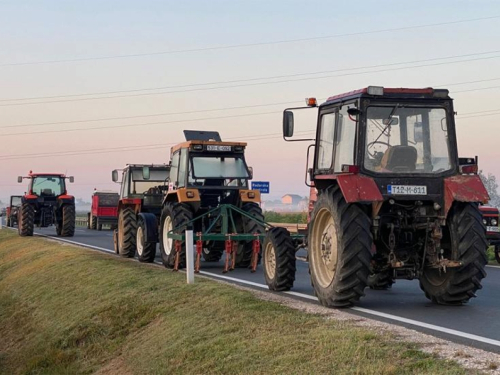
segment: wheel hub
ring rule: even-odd
[[[170,255],[171,251],[172,251],[173,241],[172,239],[168,237],[168,233],[173,229],[172,220],[170,216],[167,216],[164,221],[162,239],[164,250],[167,255]]]
[[[270,279],[274,279],[276,270],[276,261],[275,250],[272,244],[273,243],[268,243],[265,249],[265,254],[264,258],[266,266],[266,272],[268,276]]]

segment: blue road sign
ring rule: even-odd
[[[260,194],[269,194],[270,190],[270,182],[266,181],[252,181],[251,184],[251,188],[254,190],[258,190],[262,193]]]

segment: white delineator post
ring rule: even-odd
[[[194,284],[194,251],[193,230],[189,229],[185,231],[186,254],[186,266],[187,284]]]

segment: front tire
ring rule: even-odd
[[[338,186],[333,186],[320,193],[315,204],[309,229],[308,239],[309,247],[309,269],[311,276],[311,281],[316,295],[322,304],[329,307],[346,307],[351,305],[363,296],[370,270],[371,250],[373,241],[370,229],[370,219],[356,204],[347,204]]]
[[[91,216],[90,227],[90,229],[95,230],[97,229],[97,217],[93,216]]]
[[[33,205],[26,203],[22,203],[21,207],[18,214],[18,232],[20,236],[33,236],[34,228],[34,219],[35,211]]]
[[[122,209],[119,214],[118,225],[118,253],[123,257],[134,258],[136,251],[136,242],[137,222],[135,213],[132,208],[127,207]]]
[[[179,228],[176,233],[180,234],[186,230],[185,225],[193,219],[193,213],[190,207],[186,204],[174,202],[169,202],[164,207],[162,211],[160,225],[160,251],[163,265],[168,268],[174,268],[175,264],[176,251],[173,240],[166,235],[174,229]],[[182,241],[181,246],[181,250],[179,260],[179,268],[185,267],[186,262],[185,241]]]
[[[266,283],[271,291],[286,291],[291,289],[295,280],[296,266],[295,249],[289,232],[284,228],[275,227],[271,229],[267,232],[263,247],[263,267]]]
[[[444,272],[434,268],[426,267],[420,279],[420,286],[428,299],[437,304],[450,305],[462,305],[474,297],[477,290],[482,288],[481,281],[486,275],[485,266],[487,262],[487,243],[485,230],[482,220],[481,212],[476,204],[472,203],[455,202],[448,214],[447,225],[443,231],[442,247],[445,252],[445,258],[462,262],[460,267],[448,269]]]
[[[140,216],[137,225],[137,234],[136,239],[138,260],[141,262],[150,263],[154,262],[156,254],[156,243],[146,243],[145,240],[146,228],[144,220]]]
[[[76,220],[75,205],[64,205],[62,208],[62,220],[59,235],[63,237],[73,237],[75,230],[75,218]]]

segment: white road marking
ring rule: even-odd
[[[500,266],[492,265],[486,265],[486,267],[495,268],[500,268]]]
[[[460,331],[443,327],[398,316],[360,307],[352,307],[345,310],[354,310],[366,314],[402,323],[407,324],[450,335],[487,344],[500,348],[500,341]],[[223,275],[205,271],[200,271],[200,274],[248,285],[268,290],[267,285]],[[43,234],[35,233],[38,236],[50,238],[57,241],[65,242],[92,249],[114,254],[115,251],[100,247],[81,243],[61,238],[58,238]],[[317,297],[293,291],[288,291],[283,293],[317,302],[318,301]],[[162,265],[162,263],[154,261],[155,264]],[[488,266],[495,268],[500,268],[497,266]]]

